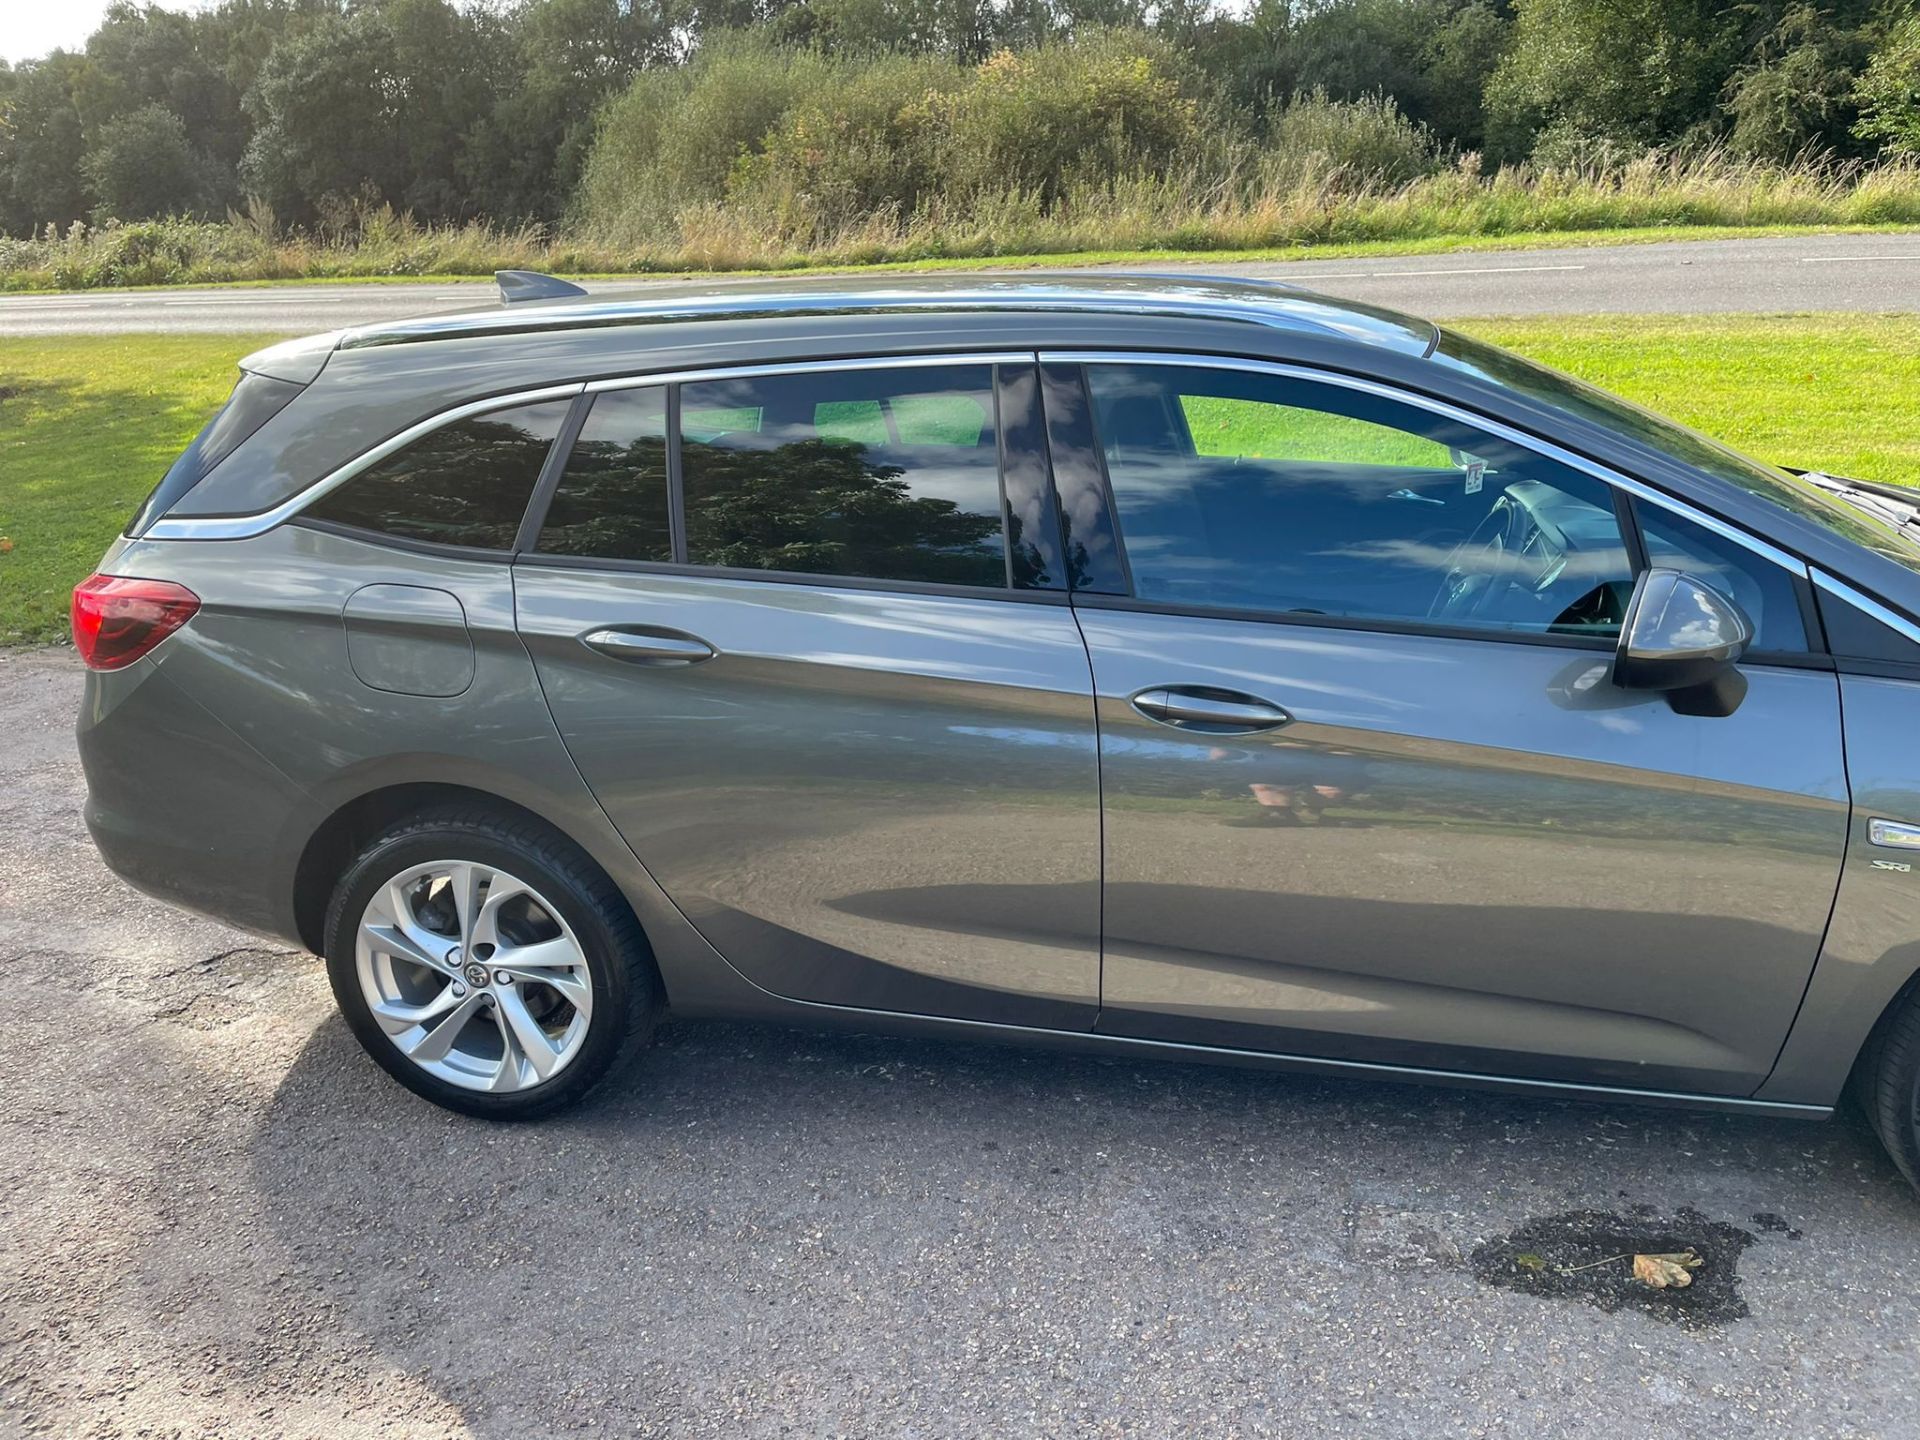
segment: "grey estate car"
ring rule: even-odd
[[[414,1092],[469,1114],[530,1117],[579,1098],[666,1013],[852,1025],[1794,1116],[1827,1115],[1850,1079],[1903,1171],[1916,1175],[1920,1078],[1920,544],[1900,492],[1766,467],[1577,382],[1428,323],[1267,283],[1149,276],[794,283],[604,293],[510,273],[502,306],[275,345],[241,362],[239,386],[74,595],[75,638],[91,668],[79,729],[93,836],[112,867],[151,893],[324,954],[343,1014],[372,1057]]]

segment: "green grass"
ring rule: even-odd
[[[9,339],[0,345],[0,536],[13,547],[0,555],[0,644],[46,641],[65,634],[67,598],[178,453],[233,387],[236,358],[266,342],[258,336],[140,336]]]
[[[1826,315],[1769,317],[1559,317],[1465,321],[1459,327],[1581,376],[1708,432],[1762,459],[1824,468],[1861,478],[1905,483],[1920,480],[1920,316]],[[0,350],[0,535],[12,548],[0,547],[0,644],[38,643],[63,636],[68,590],[93,564],[173,458],[231,388],[235,359],[273,336],[121,336],[8,340]],[[1271,437],[1229,429],[1222,442],[1259,453],[1277,443]]]
[[[1920,483],[1920,315],[1811,314],[1794,316],[1598,316],[1473,320],[1455,326],[1627,397],[1773,464],[1823,469],[1855,478],[1901,484]]]
[[[1030,268],[1062,269],[1123,265],[1141,268],[1299,262],[1463,253],[1498,253],[1656,243],[1862,234],[1901,235],[1920,233],[1920,226],[1905,224],[1670,224],[1646,226],[1535,231],[1496,235],[1463,233],[1381,240],[1305,243],[1236,248],[1159,248],[1097,249],[934,258],[877,260],[871,263],[759,264],[737,268],[651,268],[615,270],[554,267],[552,272],[573,280],[702,279],[739,275],[774,276],[856,273],[919,273]],[[494,273],[469,266],[401,274],[348,272],[259,278],[204,278],[221,272],[189,270],[176,282],[119,285],[96,282],[138,293],[182,288],[257,289],[290,285],[409,285],[492,281]],[[0,269],[0,293],[66,293],[52,269]],[[500,269],[544,263],[539,255],[502,254]]]

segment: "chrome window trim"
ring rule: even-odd
[[[1816,587],[1857,608],[1910,641],[1920,645],[1920,625],[1896,611],[1820,569],[1813,569],[1811,578]]]
[[[908,369],[958,365],[1035,364],[1034,351],[943,353],[920,352],[896,356],[855,357],[846,359],[721,366],[611,378],[587,382],[584,393],[593,394],[661,385],[694,383],[731,378],[746,379],[880,369]]]
[[[1033,350],[942,354],[924,352],[834,360],[722,366],[631,375],[586,382],[578,381],[467,402],[427,417],[359,455],[267,511],[241,516],[161,518],[142,538],[161,540],[225,540],[253,538],[295,517],[309,505],[389,455],[442,426],[492,410],[604,392],[713,380],[870,369],[921,368],[953,364],[1035,364]]]
[[[466,402],[428,417],[386,439],[265,512],[242,516],[162,518],[151,525],[143,539],[228,540],[256,537],[294,517],[311,504],[381,460],[439,428],[479,414],[529,404],[573,398],[582,392],[581,381]]]
[[[1041,351],[1041,364],[1128,364],[1235,370],[1338,386],[1418,408],[1476,428],[1610,485],[1738,544],[1802,580],[1810,575],[1805,562],[1764,540],[1654,488],[1543,439],[1482,414],[1398,386],[1340,372],[1301,365],[1244,358],[1167,352]]]

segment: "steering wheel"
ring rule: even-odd
[[[1439,586],[1427,610],[1427,618],[1436,620],[1470,618],[1481,614],[1520,581],[1506,557],[1522,552],[1533,524],[1525,509],[1503,494],[1474,530],[1451,551]]]

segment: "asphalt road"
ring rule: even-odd
[[[1813,1124],[1501,1099],[1437,1090],[722,1026],[676,1026],[628,1079],[571,1116],[535,1127],[495,1127],[439,1112],[400,1090],[360,1054],[333,1010],[317,961],[144,900],[103,871],[84,833],[71,727],[81,677],[70,653],[0,653],[0,966],[7,1102],[0,1109],[0,1434],[538,1437],[587,1430],[635,1436],[1593,1436],[1896,1436],[1920,1434],[1920,1206],[1854,1117]],[[1601,1300],[1636,1299],[1657,1314],[1499,1288],[1476,1276],[1475,1253],[1561,1255],[1556,1216],[1606,1211],[1628,1246],[1699,1244],[1708,1257],[1694,1326],[1659,1318],[1684,1306],[1585,1271]]]
[[[1491,316],[1512,314],[1755,311],[1920,310],[1920,234],[1861,234],[1319,261],[1113,267],[1277,277],[1331,294],[1365,300],[1420,314]],[[0,335],[119,332],[258,331],[307,332],[496,303],[492,286],[470,282],[435,284],[345,284],[0,297]],[[588,282],[588,289],[604,289],[609,282]]]

